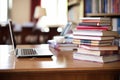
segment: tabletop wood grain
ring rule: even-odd
[[[7,80],[8,78],[9,77],[9,80],[15,79],[20,80],[28,80],[32,79],[36,80],[40,78],[44,80],[80,80],[91,80],[94,78],[94,79],[95,80],[103,80],[103,76],[106,80],[115,80],[120,78],[120,61],[113,62],[109,63],[101,63],[86,61],[82,61],[73,59],[72,55],[73,53],[73,51],[59,51],[52,48],[49,48],[48,45],[44,44],[40,45],[19,45],[16,47],[21,48],[43,48],[50,49],[54,55],[52,57],[46,58],[41,57],[37,58],[38,57],[28,58],[16,58],[15,54],[12,50],[11,52],[11,46],[9,45],[0,45],[0,79]],[[52,77],[48,79],[43,76],[48,75]],[[24,78],[19,77],[20,74]],[[27,72],[27,78],[25,77],[26,75]],[[42,73],[45,75],[42,75],[40,73]],[[59,77],[62,75],[62,76],[60,79]],[[99,77],[97,79],[95,76]],[[93,78],[93,75],[95,75],[94,77]],[[99,73],[99,76],[96,76],[98,75]],[[17,78],[18,76],[19,78],[19,79]],[[54,79],[52,78],[53,76],[54,78]],[[15,74],[17,75],[12,75]],[[29,76],[28,74],[29,72]],[[46,46],[48,47],[45,47]],[[8,75],[9,73],[9,76]],[[37,77],[39,78],[36,78]],[[83,79],[80,79],[81,78]]]

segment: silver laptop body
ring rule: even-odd
[[[16,43],[13,31],[12,26],[12,21],[10,20],[8,20],[9,26],[10,37],[12,42],[13,47],[17,57],[51,57],[53,54],[52,53],[49,49],[49,45],[47,44],[41,45],[40,48],[16,48]]]

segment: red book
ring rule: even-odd
[[[109,30],[109,27],[107,26],[76,26],[76,29],[79,30],[106,30],[104,31]]]

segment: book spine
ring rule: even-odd
[[[104,31],[109,30],[109,27],[107,26],[76,26],[77,31],[78,30],[82,29],[83,30],[106,30]]]
[[[118,50],[101,50],[103,51],[97,50],[99,51],[93,50],[89,50],[81,48],[78,48],[76,53],[80,54],[84,54],[96,56],[105,56],[109,55],[118,54]]]
[[[117,31],[120,35],[120,18],[117,18]]]
[[[118,50],[118,46],[110,45],[112,46],[93,46],[83,45],[79,45],[80,48],[82,48],[90,50]]]
[[[81,39],[94,40],[112,40],[116,38],[114,37],[106,37],[96,36],[92,36],[80,35],[74,35],[73,33],[73,39]]]
[[[104,0],[104,12],[107,13],[108,8],[107,4],[108,6],[108,4],[107,0]]]
[[[73,57],[74,59],[87,61],[98,62],[103,63],[116,61],[120,60],[119,56],[120,58],[120,56],[118,53],[116,56],[116,54],[104,56],[97,56],[87,55],[75,53],[74,52]]]
[[[85,13],[91,13],[92,11],[92,0],[85,0]]]

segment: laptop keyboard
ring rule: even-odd
[[[33,55],[37,54],[36,50],[34,49],[21,49],[21,55]]]
[[[23,49],[19,48],[19,50],[17,47],[16,52],[17,57],[37,57],[41,56],[39,57],[44,56],[42,57],[48,56],[52,56],[53,55],[49,50],[38,48],[33,48],[29,49],[25,48],[26,49],[21,48]]]

